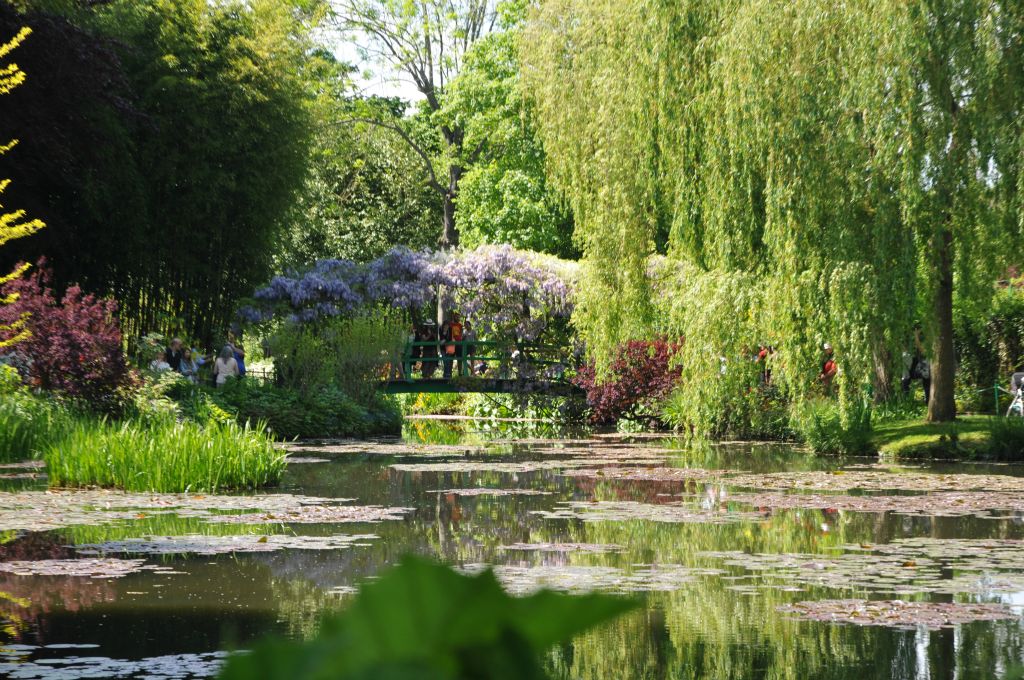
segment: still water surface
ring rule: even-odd
[[[918,468],[872,467],[874,460],[820,460],[790,447],[736,444],[687,450],[677,441],[660,437],[592,437],[572,439],[512,439],[421,425],[409,428],[403,441],[311,447],[292,454],[323,461],[290,464],[280,492],[312,497],[353,499],[354,504],[409,508],[396,519],[378,522],[227,524],[147,511],[99,525],[80,524],[51,531],[0,530],[0,563],[99,558],[145,558],[148,568],[118,578],[0,573],[0,676],[16,678],[208,677],[216,673],[225,649],[242,647],[267,632],[310,637],[322,612],[345,603],[352,589],[410,551],[472,569],[483,564],[502,565],[507,587],[520,593],[545,584],[569,590],[643,591],[647,607],[551,653],[550,665],[557,678],[894,678],[923,679],[1016,677],[1024,656],[1021,610],[1024,592],[1024,512],[1024,494],[1011,488],[1001,496],[965,490],[972,485],[948,474],[1024,476],[1024,467],[967,465]],[[792,603],[853,598],[948,603],[1004,604],[1007,618],[931,629],[911,622],[902,628],[802,620],[778,609]],[[220,554],[125,554],[125,539],[187,535],[248,536],[267,551]],[[748,476],[742,488],[728,481],[734,473],[838,471],[825,485],[855,487],[864,473],[898,472],[908,485],[886,477],[862,484],[895,489],[819,489],[813,503],[804,488],[757,490]],[[732,471],[723,478],[704,471],[652,481],[627,470],[667,467]],[[326,549],[305,538],[342,535],[370,535]],[[898,497],[930,494],[928,503],[902,515]],[[7,480],[8,492],[44,488],[39,480]],[[456,491],[481,488],[536,492],[494,495]],[[887,497],[885,508],[862,503],[863,496]],[[289,546],[275,551],[266,546],[279,539]],[[819,496],[836,494],[835,508]],[[779,484],[801,484],[798,474]],[[572,472],[608,468],[612,473]]]

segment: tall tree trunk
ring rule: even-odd
[[[439,243],[442,249],[453,249],[459,246],[459,232],[456,224],[455,211],[456,207],[455,203],[463,170],[461,166],[452,164],[449,169],[449,180],[447,189],[443,195],[443,207],[444,211],[443,222],[443,230]]]
[[[935,237],[934,242],[938,250],[936,254],[936,271],[938,279],[933,304],[933,312],[935,325],[932,354],[931,379],[931,388],[928,409],[928,422],[942,422],[954,420],[956,415],[954,395],[954,377],[955,373],[953,339],[953,234],[948,225]]]

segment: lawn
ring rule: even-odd
[[[1016,436],[1024,427],[1024,421],[986,415],[964,415],[953,422],[941,423],[929,423],[921,419],[894,420],[877,423],[874,428],[873,440],[881,456],[900,459],[937,459],[968,458],[1017,459],[1024,458],[1024,445],[1018,446],[1016,442],[1021,440]]]

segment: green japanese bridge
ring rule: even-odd
[[[563,347],[543,345],[516,344],[488,341],[465,340],[456,342],[436,341],[417,341],[406,344],[399,367],[392,367],[392,378],[380,384],[383,392],[390,393],[444,393],[473,392],[547,395],[552,396],[583,396],[585,392],[566,378],[569,350]],[[455,353],[447,353],[450,347]]]

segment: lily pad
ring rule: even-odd
[[[695,468],[668,468],[664,467],[650,468],[635,468],[605,467],[607,468],[566,470],[562,475],[569,477],[581,477],[614,480],[634,481],[679,482],[717,480],[724,475],[736,471],[728,470],[710,470]]]
[[[390,520],[399,520],[414,509],[403,507],[372,506],[312,506],[268,512],[211,515],[207,519],[212,522],[248,524],[289,523],[373,523]]]
[[[848,552],[837,555],[789,553],[745,553],[738,551],[703,552],[700,556],[722,560],[724,564],[745,569],[749,579],[756,580],[761,587],[773,587],[777,585],[826,587],[835,589],[900,594],[976,594],[1013,593],[1024,590],[1024,541],[1009,539],[954,539],[910,538],[879,545],[864,544],[843,546]]]
[[[841,471],[779,472],[775,473],[735,475],[724,480],[730,486],[765,489],[832,491],[844,491],[852,489],[875,490],[948,491],[1024,492],[1024,478],[1003,475],[967,474],[944,474],[909,472],[901,473],[866,470]]]
[[[600,553],[617,552],[623,550],[623,546],[615,544],[569,543],[517,543],[508,545],[499,546],[498,550],[507,551],[540,552],[563,553]]]
[[[158,536],[75,546],[79,554],[101,554],[118,553],[160,555],[186,554],[209,555],[240,553],[272,552],[285,549],[298,550],[337,550],[365,544],[378,536],[371,534],[326,536],[258,535],[214,536],[200,535]]]
[[[402,472],[433,472],[438,473],[471,472],[523,473],[548,470],[558,470],[604,464],[609,465],[619,465],[626,463],[641,465],[660,464],[663,459],[650,457],[625,460],[621,458],[553,459],[522,461],[517,462],[472,460],[453,462],[392,464],[391,469]]]
[[[715,509],[705,509],[695,510],[683,504],[649,504],[630,501],[600,501],[596,502],[567,502],[554,511],[536,511],[532,513],[547,519],[580,519],[587,522],[620,521],[643,520],[670,523],[695,523],[720,524],[757,521],[765,519],[765,515],[754,512],[731,511]]]
[[[0,571],[19,576],[47,576],[109,578],[120,578],[143,570],[156,571],[170,571],[170,568],[147,564],[141,559],[127,559],[103,558],[101,559],[44,560],[28,561],[24,560],[0,562]]]
[[[493,568],[496,576],[508,592],[519,595],[530,594],[542,589],[549,589],[573,593],[600,591],[628,593],[677,590],[703,576],[720,574],[719,570],[684,567],[680,565],[639,565],[629,570],[606,566],[538,565],[532,566],[496,565]],[[475,564],[464,567],[465,571],[472,573],[482,571],[487,565]]]
[[[970,622],[1015,619],[1020,617],[1003,604],[970,603],[907,602],[899,600],[871,600],[845,599],[839,600],[806,601],[778,607],[778,611],[794,615],[798,619],[865,626],[881,626],[902,629],[915,629],[922,626],[933,630]]]
[[[207,519],[213,521],[240,521],[236,519],[222,520],[219,512],[274,513],[298,512],[307,507],[318,506],[329,507],[352,499],[322,498],[288,494],[264,494],[244,496],[189,494],[147,494],[100,490],[35,491],[0,492],[0,530],[43,531],[77,525],[94,525],[125,520],[139,519],[152,514],[173,514]],[[254,516],[255,524],[265,521]]]
[[[537,495],[551,495],[552,492],[530,489],[485,488],[467,488],[463,489],[429,490],[424,493],[464,496],[507,496],[526,495],[530,496]]]
[[[895,495],[859,496],[820,494],[752,493],[733,493],[727,499],[761,508],[786,509],[832,509],[856,512],[877,513],[892,512],[898,514],[948,517],[967,516],[992,517],[992,511],[1024,511],[1024,495],[1006,492],[959,492],[952,491],[913,495]]]

